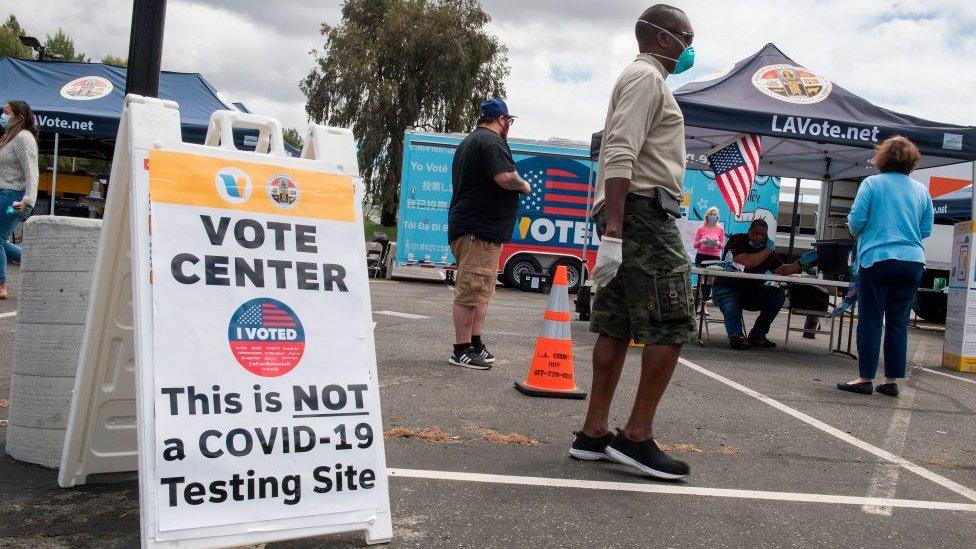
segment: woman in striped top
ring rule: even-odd
[[[14,227],[22,220],[28,209],[33,207],[36,199],[39,175],[38,164],[38,132],[33,114],[28,104],[23,101],[9,101],[4,105],[0,119],[0,127],[4,132],[0,138],[0,300],[7,298],[8,292],[6,286],[6,265],[8,260],[19,262],[21,257],[21,248],[10,241]]]

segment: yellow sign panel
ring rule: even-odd
[[[942,365],[947,368],[962,372],[972,372],[976,373],[976,357],[955,355],[951,353],[944,353],[943,358]]]
[[[351,177],[312,171],[287,166],[263,164],[178,152],[150,150],[148,163],[153,166],[150,175],[150,198],[156,202],[261,213],[349,222],[355,222],[354,184]]]

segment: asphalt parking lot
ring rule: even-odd
[[[854,360],[826,353],[826,340],[793,340],[789,350],[732,352],[716,329],[706,347],[687,346],[658,416],[656,437],[692,466],[692,475],[682,483],[661,483],[642,478],[615,464],[573,461],[565,453],[585,413],[585,401],[528,398],[513,390],[512,383],[526,376],[547,296],[500,289],[490,311],[485,340],[499,360],[489,373],[460,369],[446,363],[453,333],[450,315],[451,289],[440,282],[374,281],[372,294],[385,429],[425,430],[438,436],[386,439],[395,535],[390,547],[747,547],[970,547],[976,536],[976,377],[940,368],[942,334],[938,331],[911,329],[910,376],[900,399],[839,393],[832,385],[857,374]],[[138,504],[133,480],[62,490],[56,488],[56,472],[0,459],[0,547],[129,547],[138,543]],[[632,350],[622,378],[611,420],[618,426],[625,420],[636,388],[639,351]],[[595,339],[586,322],[573,323],[577,383],[587,389],[590,381],[590,352]],[[16,316],[0,317],[0,400],[9,394],[10,350]],[[362,547],[362,534],[271,544],[276,548]],[[770,339],[783,342],[785,314],[777,322]],[[16,311],[16,300],[0,302],[0,315]],[[486,431],[523,437],[486,436]],[[527,438],[533,445],[510,444]]]

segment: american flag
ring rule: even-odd
[[[290,314],[273,303],[258,303],[248,308],[240,317],[240,324],[246,326],[250,326],[270,328],[294,328],[296,325],[293,318]]]
[[[757,172],[761,151],[761,140],[759,136],[751,135],[743,135],[730,144],[712,154],[708,155],[708,160],[715,175],[715,179],[729,207],[733,214],[741,214],[743,208],[750,191]]]
[[[587,190],[589,183],[587,179],[569,171],[556,168],[536,168],[528,171],[522,175],[532,185],[532,193],[523,200],[523,206],[526,212],[532,214],[539,214],[586,219],[589,207],[587,199]]]

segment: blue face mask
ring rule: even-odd
[[[751,239],[749,242],[750,247],[754,248],[755,249],[763,248],[765,247],[765,243],[759,244],[754,243]]]
[[[718,219],[718,216],[714,215],[711,215],[707,216],[707,221],[712,224],[716,223]]]
[[[9,117],[6,113],[0,113],[0,126],[4,131],[8,131],[12,124]]]
[[[666,33],[673,38],[685,48],[677,59],[672,58],[658,54],[652,54],[675,62],[675,66],[673,74],[680,74],[692,68],[695,62],[695,51],[693,46],[688,46],[670,31],[656,24],[643,20],[638,20],[639,23],[645,24],[656,28]]]

